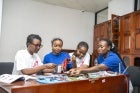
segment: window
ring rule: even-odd
[[[95,15],[95,25],[106,21],[108,20],[108,7],[105,8],[96,12]]]

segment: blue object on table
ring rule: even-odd
[[[66,67],[66,71],[67,71],[73,68],[73,62],[69,62]]]
[[[43,84],[47,83],[51,83],[64,82],[65,80],[61,77],[49,77],[41,76],[43,77],[38,77],[37,80],[39,83],[45,83]]]
[[[43,77],[39,77],[38,79],[37,77],[37,81],[40,83],[50,83],[50,81],[51,83],[50,78]]]

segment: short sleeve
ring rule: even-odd
[[[27,65],[24,59],[24,55],[20,52],[17,52],[16,57],[15,55],[15,60],[16,68],[17,70],[21,70],[27,67]]]

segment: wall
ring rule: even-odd
[[[2,15],[2,10],[3,0],[0,0],[0,37],[1,35],[1,27]]]
[[[108,5],[108,16],[109,14],[108,18],[110,21],[111,17],[111,14],[121,15],[119,16],[124,15],[126,14],[134,11],[134,0],[128,0],[130,1],[124,0],[111,0]]]
[[[61,7],[50,5],[35,1],[29,0],[4,0],[3,9],[2,25],[2,29],[0,43],[0,61],[14,61],[14,57],[17,50],[26,48],[26,36],[32,33],[38,34],[42,37],[43,41],[42,44],[45,46],[40,50],[39,54],[42,59],[44,55],[45,54],[51,51],[51,40],[55,37],[59,37],[63,39],[64,43],[64,44],[63,48],[70,49],[75,49],[78,42],[83,41],[81,40],[88,42],[90,48],[89,50],[90,54],[92,52],[93,42],[93,31],[94,19],[94,15],[93,13],[85,12],[81,12],[77,10]]]

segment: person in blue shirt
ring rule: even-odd
[[[85,69],[78,69],[74,71],[72,71],[68,72],[72,75],[80,75],[82,73],[87,73],[92,72],[103,71],[103,70],[116,72],[123,73],[123,71],[124,71],[126,67],[123,61],[120,56],[116,51],[116,49],[112,42],[108,39],[101,39],[98,44],[98,53],[99,55],[97,59],[98,63],[98,65]]]
[[[126,66],[121,57],[117,52],[116,48],[112,42],[108,39],[101,39],[98,44],[98,53],[99,55],[97,59],[98,63],[97,65],[89,68],[83,69],[81,69],[71,70],[67,73],[71,75],[75,75],[77,76],[81,74],[82,73],[87,73],[101,71],[105,70],[108,71],[108,70],[110,71],[117,72],[125,74],[128,74],[126,70],[126,73],[124,73],[127,68],[126,67]],[[129,93],[132,93],[133,89],[133,87],[131,82],[129,79]]]
[[[62,52],[63,43],[62,39],[58,38],[54,38],[51,42],[52,46],[52,52],[50,52],[50,53],[45,55],[44,57],[43,64],[53,63],[51,64],[55,65],[59,65],[63,64],[64,60],[68,59],[69,58],[70,58],[69,54],[66,52]],[[52,72],[56,69],[54,68],[50,68],[52,69],[48,69],[47,71],[44,72]]]

